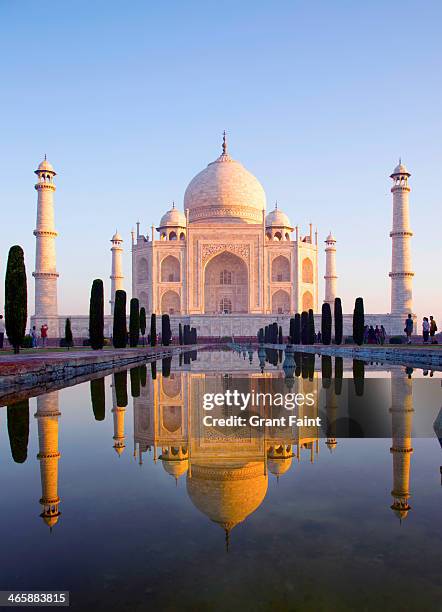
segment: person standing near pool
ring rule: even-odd
[[[406,334],[407,338],[407,343],[411,345],[411,337],[413,330],[413,322],[412,315],[408,313],[408,317],[405,321],[405,328],[404,330]]]
[[[437,325],[435,320],[433,316],[430,316],[430,338],[431,344],[437,344],[437,340],[435,339],[435,335],[437,331]]]
[[[0,349],[3,349],[4,340],[5,330],[5,324],[4,320],[3,315],[0,315]]]
[[[40,332],[41,332],[42,346],[42,347],[46,347],[47,337],[48,328],[47,324],[42,324]]]

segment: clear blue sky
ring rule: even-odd
[[[413,242],[415,309],[418,314],[436,314],[442,328],[441,283],[441,144],[442,4],[438,2],[247,2],[128,2],[104,1],[44,4],[25,1],[0,1],[1,92],[0,103],[2,190],[0,272],[3,279],[8,248],[16,242],[25,248],[32,310],[36,198],[34,170],[45,152],[57,171],[56,215],[60,313],[87,313],[91,280],[101,276],[109,290],[110,238],[117,227],[125,239],[126,288],[130,291],[130,230],[139,218],[144,232],[175,199],[180,206],[189,180],[219,154],[222,129],[228,130],[231,154],[257,176],[265,188],[270,208],[276,199],[294,223],[305,228],[310,221],[317,225],[322,242],[330,229],[337,235],[339,287],[346,311],[352,310],[354,297],[363,294],[368,312],[386,312],[389,308],[391,201],[389,176],[400,154],[412,173],[411,214]]]

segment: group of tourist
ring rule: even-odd
[[[435,320],[433,316],[428,317],[423,317],[422,328],[423,341],[425,345],[429,343],[434,344],[438,343],[435,337],[437,330],[437,325]]]
[[[47,346],[48,330],[48,326],[45,324],[43,324],[40,329],[41,347],[43,348]],[[39,343],[38,340],[38,333],[35,325],[31,327],[30,334],[32,341],[32,348],[38,348]]]
[[[369,344],[375,344],[384,345],[387,336],[386,331],[383,325],[373,327],[373,325],[365,325],[364,330],[364,343]]]
[[[422,323],[422,335],[424,344],[438,344],[436,337],[436,333],[438,329],[436,322],[433,316],[428,317],[424,316]],[[407,343],[411,345],[411,338],[413,331],[413,321],[412,316],[413,315],[409,314],[405,322],[405,326],[404,331],[407,337]]]

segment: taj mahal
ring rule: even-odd
[[[191,180],[184,194],[183,211],[173,204],[162,216],[158,225],[142,234],[139,221],[136,231],[132,231],[132,271],[131,292],[125,284],[122,265],[124,241],[118,231],[111,237],[111,263],[109,313],[105,318],[105,334],[111,335],[115,290],[126,289],[129,297],[136,297],[147,313],[170,314],[173,333],[181,322],[196,327],[200,338],[231,336],[254,338],[258,329],[276,319],[287,334],[290,320],[294,313],[312,309],[320,321],[318,261],[320,256],[318,234],[311,223],[304,233],[277,205],[268,213],[265,191],[258,179],[230,155],[224,131],[221,154]],[[48,324],[51,337],[62,337],[66,318],[70,318],[75,338],[88,338],[88,315],[58,314],[54,214],[55,170],[45,157],[35,172],[38,178],[35,188],[38,193],[36,230],[35,307],[32,325]],[[367,324],[383,324],[388,334],[402,333],[404,317],[413,312],[409,211],[409,171],[400,161],[390,176],[392,180],[393,207],[391,289],[391,312],[365,315]],[[336,240],[331,232],[324,240],[325,251],[324,301],[332,305],[339,294],[337,285]],[[344,333],[351,334],[352,314],[344,315]]]

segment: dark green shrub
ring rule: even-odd
[[[163,314],[161,319],[162,329],[161,335],[162,337],[162,342],[163,346],[170,346],[171,334],[170,318],[169,314]]]
[[[310,344],[311,345],[315,343],[315,331],[314,314],[312,309],[309,309],[308,314],[308,344]]]
[[[389,340],[389,344],[397,344],[395,345],[401,344],[405,344],[406,342],[406,338],[402,336],[391,336]]]
[[[353,315],[353,338],[355,342],[358,346],[363,345],[365,320],[364,315],[364,308],[363,299],[359,296],[355,301],[355,305]]]
[[[129,331],[129,339],[130,347],[134,348],[138,346],[140,331],[140,321],[139,300],[136,298],[132,298],[130,301]]]
[[[322,343],[325,345],[330,345],[331,341],[332,329],[332,318],[330,304],[328,303],[322,303],[321,324],[321,329]]]
[[[64,339],[65,341],[65,345],[69,350],[73,345],[73,338],[70,318],[67,318],[65,322],[65,335]]]
[[[308,312],[304,311],[301,314],[301,344],[303,344],[307,345],[309,342],[309,317]]]
[[[156,346],[157,342],[157,338],[156,319],[156,314],[152,312],[151,316],[150,337],[150,344],[152,347]]]
[[[104,292],[103,281],[100,279],[95,279],[92,284],[90,297],[89,318],[89,329],[90,343],[93,350],[101,350],[104,345]]]
[[[27,319],[27,283],[23,249],[20,246],[16,245],[10,248],[8,256],[5,280],[5,326],[8,339],[14,349],[14,353],[19,353],[20,347],[24,339]]]
[[[335,344],[339,345],[342,344],[343,334],[343,321],[342,306],[341,299],[337,296],[334,303],[334,312],[335,334]]]
[[[115,293],[114,316],[113,321],[113,346],[116,348],[125,348],[127,343],[127,332],[126,309],[126,292],[123,290],[117,290]]]

